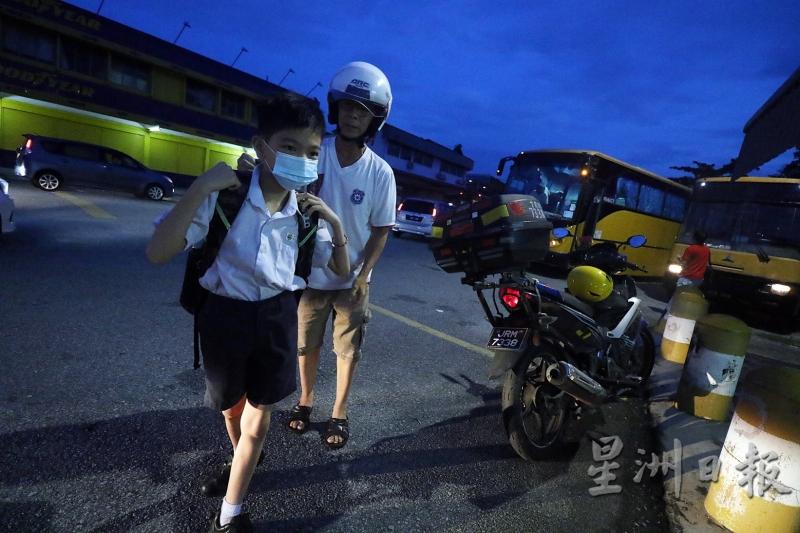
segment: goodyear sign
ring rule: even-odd
[[[17,89],[21,88],[60,94],[73,97],[77,96],[89,99],[93,98],[95,94],[95,88],[80,81],[73,79],[48,71],[9,61],[4,58],[0,57],[0,81]]]
[[[63,2],[56,0],[7,0],[10,5],[31,13],[53,20],[62,22],[88,30],[97,31],[101,30],[101,19],[92,16],[86,11],[71,6]]]

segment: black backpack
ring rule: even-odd
[[[192,248],[188,253],[179,301],[182,307],[194,317],[194,369],[199,368],[200,364],[198,313],[208,297],[208,291],[200,285],[199,281],[214,262],[225,238],[247,196],[251,174],[246,172],[236,172],[242,185],[236,190],[225,189],[219,192],[214,214],[210,220],[208,233],[201,246]],[[311,271],[316,232],[318,228],[319,217],[317,213],[307,216],[298,211],[298,241],[299,252],[295,270],[295,275],[307,281]]]

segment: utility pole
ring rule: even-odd
[[[280,86],[282,86],[283,81],[291,74],[295,73],[295,71],[291,68],[289,68],[286,74],[281,79],[278,83],[277,85]]]
[[[100,14],[100,12],[104,4],[104,1],[106,0],[101,0],[98,8],[97,9],[96,14]]]
[[[191,28],[190,22],[184,21],[183,26],[173,42],[175,45],[183,33],[185,29],[190,28]]]
[[[243,53],[247,53],[249,51],[244,47],[242,47],[239,53],[231,64],[231,66],[234,66]]]
[[[317,87],[322,87],[322,83],[318,82],[305,94],[305,96],[309,96]]]

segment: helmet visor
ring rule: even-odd
[[[347,100],[355,102],[364,107],[372,116],[381,118],[386,116],[387,110],[385,106],[370,101],[369,96],[369,91],[365,90],[363,95],[350,92],[344,92],[335,90],[331,90],[330,93],[334,102],[338,102],[342,100]],[[349,87],[347,91],[355,91],[359,89]]]

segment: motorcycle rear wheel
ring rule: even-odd
[[[641,328],[633,351],[631,360],[626,361],[627,364],[622,364],[623,368],[628,374],[642,377],[642,386],[648,381],[654,365],[655,359],[655,341],[649,329],[643,324]]]
[[[521,458],[530,461],[550,458],[563,452],[563,442],[564,432],[569,416],[569,407],[573,401],[567,394],[551,385],[546,380],[544,370],[549,364],[558,361],[548,345],[529,349],[518,362],[512,370],[507,371],[502,390],[502,405],[504,426],[512,447]]]

